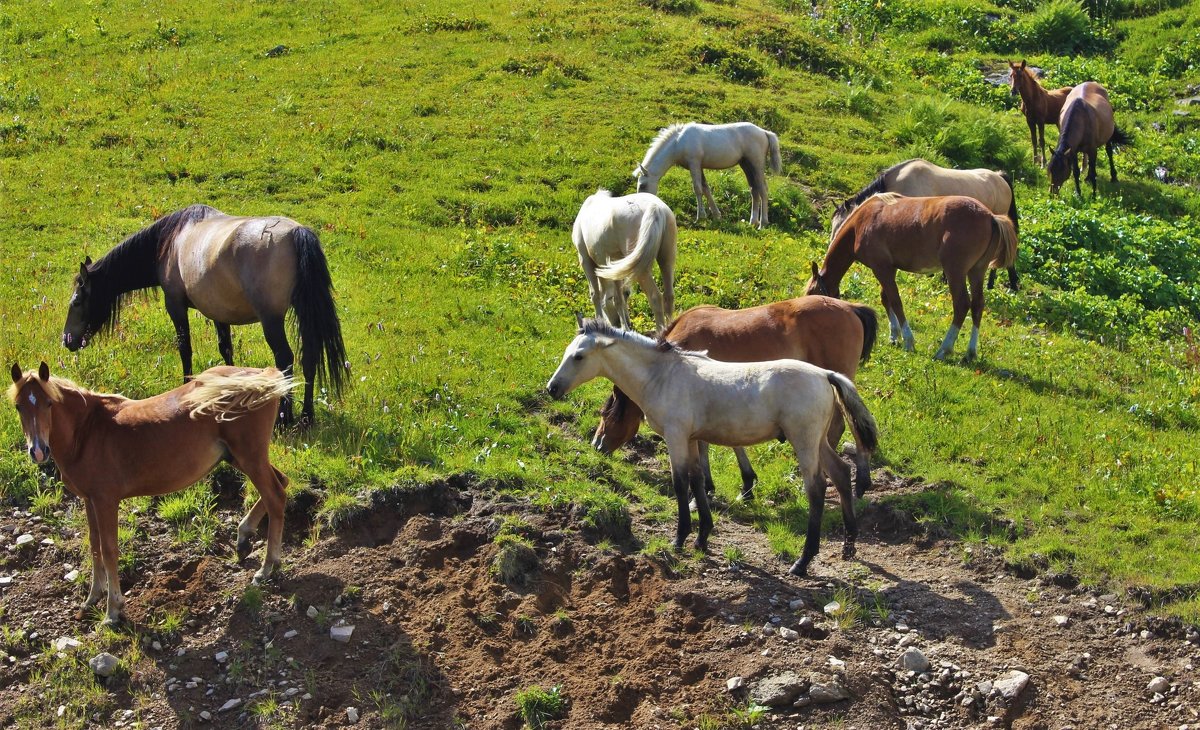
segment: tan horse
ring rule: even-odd
[[[1057,146],[1047,167],[1050,178],[1050,193],[1055,196],[1069,173],[1073,176],[1077,194],[1081,196],[1078,154],[1082,152],[1087,155],[1088,163],[1087,179],[1093,188],[1093,195],[1097,193],[1096,171],[1097,153],[1100,146],[1105,146],[1108,158],[1112,183],[1118,182],[1113,159],[1113,144],[1125,144],[1130,141],[1123,132],[1116,127],[1113,118],[1113,111],[1104,87],[1094,82],[1086,82],[1075,87],[1069,95],[1064,105],[1059,122],[1060,134]]]
[[[1021,96],[1021,107],[1030,130],[1035,164],[1043,164],[1045,160],[1045,148],[1044,129],[1046,123],[1058,124],[1060,112],[1072,87],[1064,87],[1050,91],[1041,86],[1033,72],[1027,66],[1026,61],[1022,60],[1019,64],[1010,62],[1010,94]]]
[[[188,310],[193,307],[215,322],[220,353],[226,365],[234,364],[230,326],[260,322],[277,368],[290,374],[294,361],[284,322],[288,309],[294,310],[305,386],[301,424],[313,421],[313,390],[316,380],[326,381],[335,395],[346,380],[346,357],[326,259],[315,232],[286,217],[233,217],[206,205],[194,205],[164,216],[125,240],[93,264],[89,256],[81,265],[69,306],[62,342],[71,352],[87,346],[95,335],[113,327],[129,292],[161,285],[168,314],[174,324],[185,382],[193,375]],[[292,421],[292,396],[288,392],[283,401],[279,420],[286,425]]]
[[[912,159],[897,164],[885,170],[870,184],[837,207],[832,218],[831,242],[849,215],[865,200],[877,193],[895,193],[911,197],[963,195],[977,199],[994,213],[1008,216],[1019,235],[1018,214],[1011,180],[1007,173],[983,169],[958,170],[941,167],[922,159]],[[1014,266],[1008,268],[1009,286],[1014,291],[1018,289],[1018,276]],[[994,285],[995,269],[989,275],[989,289]]]
[[[953,300],[953,322],[935,356],[943,360],[952,350],[969,308],[974,322],[967,353],[968,359],[977,355],[979,329],[984,302],[983,281],[987,267],[1010,266],[1016,258],[1017,236],[1013,224],[1004,215],[995,215],[975,199],[962,196],[910,198],[884,192],[866,201],[852,214],[829,247],[820,269],[814,262],[806,293],[838,297],[840,282],[855,260],[870,268],[881,285],[881,300],[889,318],[892,342],[903,336],[905,350],[914,350],[914,339],[903,310],[895,276],[898,270],[919,273],[944,273]]]
[[[118,503],[125,498],[172,493],[194,484],[224,459],[248,476],[261,496],[238,526],[237,552],[240,561],[250,553],[250,538],[265,515],[269,515],[267,547],[262,567],[255,573],[254,583],[268,576],[279,565],[287,478],[269,463],[268,450],[279,400],[291,391],[292,380],[275,369],[217,367],[205,371],[188,384],[142,401],[89,391],[68,380],[51,376],[44,361],[37,372],[24,372],[14,363],[8,397],[17,408],[31,459],[41,465],[53,456],[65,487],[83,501],[86,510],[93,571],[91,587],[77,617],[81,617],[107,593],[106,624],[118,624],[125,601],[118,576]]]
[[[859,362],[869,358],[877,333],[877,318],[874,309],[822,296],[805,296],[741,310],[730,310],[708,305],[693,308],[679,316],[662,335],[664,339],[685,350],[704,351],[714,359],[730,362],[751,362],[782,359],[797,359],[840,373],[853,381]],[[642,409],[617,387],[605,404],[592,443],[602,453],[611,454],[635,436],[644,417]],[[743,483],[742,497],[750,500],[757,477],[743,448],[735,447]],[[860,497],[870,486],[870,469],[866,454],[856,452],[856,496]],[[708,463],[708,444],[702,444],[700,455],[706,491],[714,491]],[[840,414],[834,418],[828,436],[829,444],[836,449],[844,427]]]

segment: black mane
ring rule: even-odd
[[[899,168],[912,162],[914,160],[907,160],[890,167],[881,172],[873,181],[853,196],[845,201],[836,208],[835,213],[845,215],[851,212],[866,200],[875,194],[887,192],[886,180],[889,175]]]
[[[158,285],[158,263],[166,247],[186,223],[204,219],[220,212],[209,206],[196,204],[163,216],[147,227],[129,236],[88,268],[88,280],[91,285],[91,294],[88,306],[90,324],[97,333],[111,329],[118,322],[120,309],[132,293]]]

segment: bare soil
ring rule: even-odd
[[[994,551],[940,538],[882,501],[889,495],[929,487],[880,474],[862,507],[857,559],[839,560],[840,534],[827,535],[810,579],[791,578],[759,532],[728,517],[719,520],[707,559],[641,555],[633,544],[604,549],[570,511],[545,512],[465,479],[409,490],[384,492],[349,526],[312,541],[303,499],[289,515],[284,572],[260,593],[245,593],[261,549],[241,566],[231,557],[237,500],[225,500],[222,533],[213,554],[173,541],[167,526],[143,514],[135,570],[126,577],[128,626],[143,654],[103,684],[110,700],[89,717],[92,727],[349,727],[348,707],[359,710],[358,727],[520,728],[514,694],[525,687],[559,685],[569,703],[566,718],[545,724],[551,728],[734,728],[758,680],[789,670],[814,680],[836,680],[849,690],[850,699],[762,713],[758,728],[961,728],[1200,728],[1200,648],[1193,628],[1146,614],[1134,598],[1080,588],[1070,576],[1017,576]],[[81,540],[65,518],[36,521],[27,513],[11,512],[0,519],[0,573],[14,578],[0,589],[5,624],[26,632],[0,659],[0,725],[31,715],[31,698],[47,687],[35,670],[57,636],[89,636],[94,624],[73,619],[84,586],[63,581],[64,565],[82,563]],[[501,517],[515,514],[527,523],[538,561],[526,585],[504,585],[493,570]],[[856,626],[841,626],[822,609],[838,589],[857,595],[863,610]],[[1011,701],[975,687],[1017,670],[1029,673],[1029,684]],[[908,676],[897,660],[910,646],[932,662],[927,675]],[[762,632],[773,619],[782,627],[802,627],[798,640]],[[355,626],[348,644],[331,640],[330,627],[341,623]],[[1155,676],[1166,677],[1171,688],[1157,698],[1146,687]],[[636,534],[670,533],[674,525],[636,524]],[[187,616],[177,631],[160,628],[168,613]],[[6,549],[24,531],[36,536],[32,547]],[[728,546],[744,555],[734,566],[723,557]],[[727,679],[744,677],[745,687],[730,693]],[[129,662],[129,641],[111,650]],[[84,667],[94,650],[69,655]],[[40,709],[52,725],[55,707]],[[220,711],[234,697],[240,705]]]

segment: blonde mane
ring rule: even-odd
[[[899,193],[884,192],[882,193],[877,193],[871,197],[874,199],[878,199],[880,203],[886,206],[892,205],[896,203],[905,196]]]
[[[675,138],[688,125],[685,123],[675,123],[661,129],[651,144],[639,167],[642,169],[658,154],[662,147]]]
[[[53,403],[62,403],[64,390],[85,394],[92,393],[69,379],[52,376],[48,382],[40,380],[36,371],[30,370],[25,372],[21,380],[10,385],[6,393],[6,397],[10,402],[15,404],[19,391],[32,380],[38,380],[46,394]]]

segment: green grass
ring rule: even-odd
[[[631,171],[659,127],[672,121],[751,119],[780,133],[786,174],[770,178],[772,227],[760,232],[745,225],[750,200],[740,170],[714,171],[707,176],[727,220],[695,226],[691,184],[682,170],[666,175],[660,193],[680,215],[678,305],[747,306],[797,295],[825,244],[829,208],[889,164],[919,154],[946,164],[1002,166],[1014,172],[1022,215],[1024,291],[990,294],[977,364],[930,361],[949,319],[949,300],[938,277],[902,276],[901,287],[918,341],[915,355],[881,345],[858,379],[882,430],[882,463],[940,486],[902,504],[946,532],[1001,541],[1014,560],[1072,570],[1088,581],[1162,588],[1200,582],[1196,433],[1200,375],[1181,328],[1196,325],[1195,263],[1200,194],[1152,178],[1160,164],[1181,184],[1199,183],[1197,123],[1171,114],[1183,85],[1194,10],[1145,8],[1090,22],[1097,43],[1076,59],[1031,51],[1052,86],[1094,78],[1110,87],[1119,122],[1137,141],[1117,156],[1120,185],[1101,184],[1101,199],[1047,198],[1045,177],[1030,162],[1027,130],[1013,100],[978,79],[1019,48],[1020,38],[990,36],[1016,17],[1009,4],[835,1],[814,19],[803,2],[542,3],[504,12],[461,1],[439,5],[337,2],[210,9],[164,0],[138,13],[70,4],[5,6],[0,13],[6,64],[0,70],[0,239],[7,267],[0,277],[1,359],[28,367],[45,358],[55,371],[96,388],[145,397],[181,382],[171,326],[158,298],[134,301],[115,333],[72,355],[58,345],[72,274],[85,254],[97,256],[163,212],[201,201],[238,214],[289,214],[319,231],[331,264],[354,386],[339,403],[321,399],[316,429],[277,437],[271,456],[298,489],[316,485],[325,536],[362,514],[371,490],[469,473],[547,508],[576,507],[600,538],[623,544],[633,519],[671,523],[675,509],[665,473],[597,454],[586,441],[607,388],[598,382],[555,404],[541,392],[573,331],[573,312],[591,309],[568,233],[577,207],[598,186],[631,193]],[[787,448],[769,443],[753,450],[764,503],[731,510],[761,526],[775,552],[791,561],[799,552],[807,512]],[[11,413],[1,419],[0,489],[9,502],[46,508],[49,502]],[[160,501],[157,510],[179,525],[178,539],[211,539],[208,503],[199,488]],[[273,360],[256,326],[234,328],[235,361],[263,366]],[[196,368],[219,362],[212,326],[192,315]],[[740,481],[728,451],[717,449],[712,462],[722,499],[731,500]],[[843,285],[848,299],[877,303],[879,289],[868,272],[856,267]],[[135,563],[138,534],[126,503],[121,535],[123,569]],[[1166,610],[1200,618],[1200,601],[1186,598]],[[645,297],[634,294],[635,323],[650,327]],[[834,555],[828,531],[819,561]],[[279,42],[287,54],[265,56]]]
[[[556,685],[547,690],[535,685],[517,691],[514,698],[520,717],[527,727],[537,730],[549,721],[560,718],[564,715],[567,707],[567,700],[561,693],[561,685]]]

